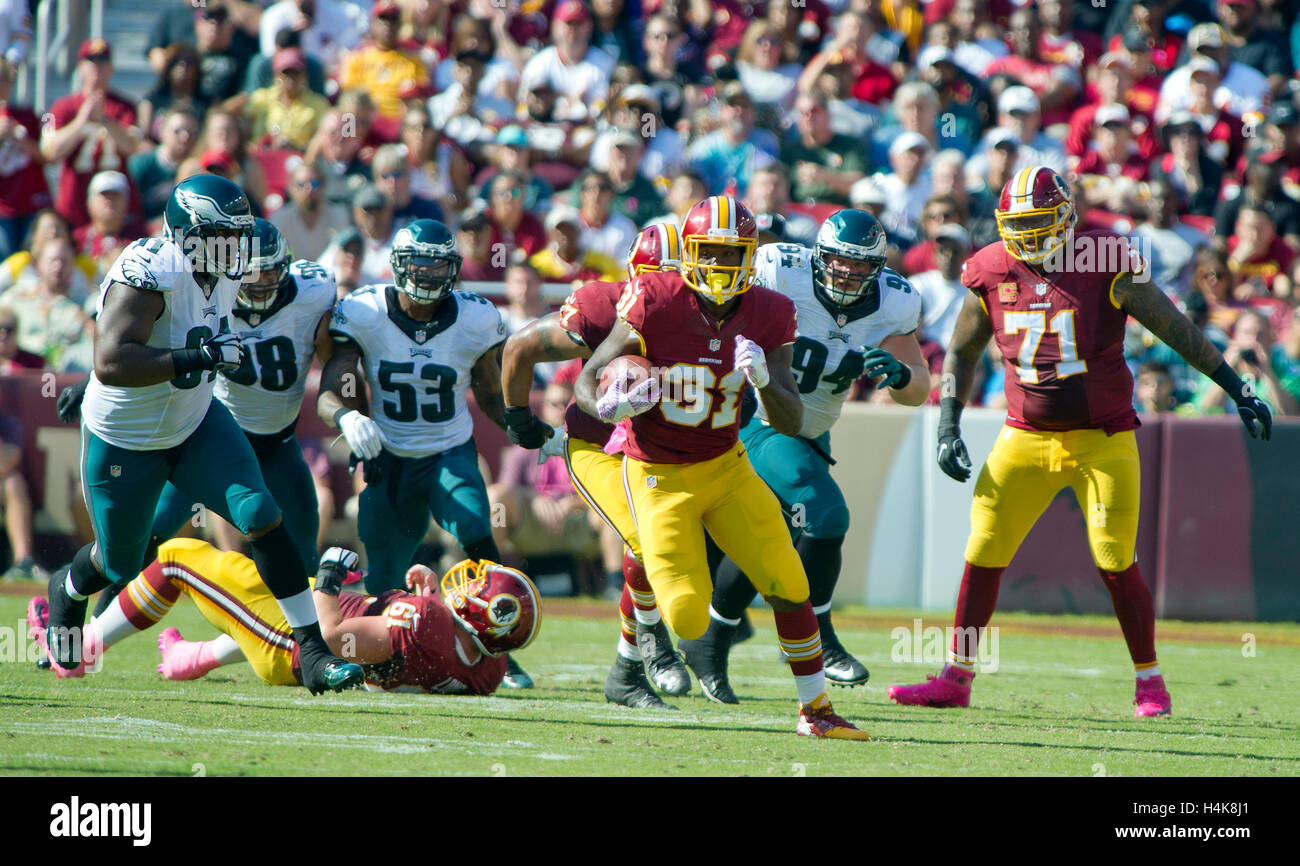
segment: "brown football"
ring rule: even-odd
[[[603,396],[609,387],[616,381],[622,378],[625,382],[626,391],[648,378],[651,373],[651,366],[649,361],[644,357],[632,355],[625,355],[616,358],[607,365],[600,371],[598,385],[598,396]]]

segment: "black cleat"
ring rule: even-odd
[[[317,655],[310,661],[303,660],[302,676],[303,684],[311,694],[316,695],[329,691],[338,692],[347,689],[362,687],[364,679],[364,673],[360,665],[344,661],[330,655]]]
[[[48,608],[45,633],[46,649],[50,652],[45,661],[51,660],[65,671],[73,670],[80,666],[80,635],[85,623],[88,600],[75,601],[66,593],[65,584],[69,572],[66,568],[55,571],[49,578],[46,597]]]
[[[727,672],[727,662],[731,643],[737,628],[710,618],[708,629],[702,637],[693,641],[679,641],[683,659],[695,674],[706,697],[715,702],[726,704],[738,704],[739,700],[729,684]]]
[[[511,655],[506,654],[507,666],[501,684],[504,688],[515,689],[529,689],[534,687],[534,683],[531,677],[518,664]]]
[[[636,626],[637,645],[648,677],[659,690],[669,695],[680,696],[690,692],[690,677],[680,658],[674,650],[666,624],[661,620],[653,626],[646,626],[638,622]]]
[[[864,684],[868,681],[870,675],[868,669],[863,665],[842,646],[830,622],[830,613],[825,613],[818,617],[821,634],[823,665],[826,681],[838,686],[851,687]]]
[[[604,696],[608,702],[634,708],[678,709],[674,706],[665,704],[654,691],[646,675],[642,664],[618,656],[607,677],[604,688]]]

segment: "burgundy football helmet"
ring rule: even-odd
[[[681,229],[683,247],[682,258],[683,279],[688,286],[717,304],[722,304],[748,290],[752,283],[753,261],[757,247],[758,233],[754,216],[747,207],[732,196],[711,196],[693,206],[684,219]],[[700,245],[719,245],[736,247],[742,252],[738,265],[700,264]]]
[[[1009,254],[1022,261],[1036,263],[1044,261],[1069,241],[1077,219],[1072,193],[1066,180],[1047,166],[1030,166],[1019,171],[1009,180],[1002,191],[995,215],[999,233]]]
[[[678,227],[670,222],[650,226],[644,229],[637,235],[628,254],[627,265],[629,279],[633,279],[641,273],[649,271],[678,271],[681,263],[681,237]]]
[[[531,580],[520,571],[484,559],[477,562],[467,559],[450,569],[440,582],[444,602],[455,618],[469,633],[480,650],[490,656],[522,649],[530,644],[539,630],[542,613],[539,594]]]

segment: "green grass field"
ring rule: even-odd
[[[1175,700],[1172,718],[1133,719],[1131,670],[1117,626],[1109,618],[999,615],[999,671],[978,677],[971,709],[945,711],[897,708],[884,695],[888,684],[917,681],[937,666],[891,660],[892,627],[912,627],[913,612],[848,610],[837,616],[842,640],[873,672],[866,688],[831,691],[838,712],[872,733],[872,743],[812,741],[794,735],[793,682],[780,662],[769,615],[755,610],[758,635],[733,652],[732,679],[743,703],[731,708],[708,703],[700,694],[674,699],[678,712],[635,710],[607,705],[601,692],[616,638],[615,608],[563,601],[550,602],[540,639],[518,658],[539,684],[534,690],[474,698],[352,692],[313,698],[303,690],[263,685],[245,664],[225,668],[196,683],[160,682],[153,632],[134,637],[111,649],[99,674],[62,682],[15,655],[28,646],[21,623],[26,599],[10,584],[0,602],[0,775],[443,775],[848,776],[943,775],[1300,775],[1300,694],[1291,686],[1300,661],[1300,625],[1160,623],[1160,663]],[[185,599],[166,620],[193,639],[214,633]],[[927,615],[925,626],[948,626],[949,614]],[[1245,633],[1254,634],[1254,657],[1243,654]]]

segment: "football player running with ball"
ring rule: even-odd
[[[367,686],[384,690],[419,691],[435,694],[491,694],[502,681],[507,664],[504,652],[524,649],[535,638],[541,623],[541,600],[532,582],[519,571],[486,561],[463,561],[448,572],[439,585],[435,573],[424,565],[413,565],[405,575],[406,590],[391,589],[375,596],[340,591],[344,578],[359,560],[354,552],[336,547],[322,555],[314,587],[314,601],[327,644],[363,666]],[[161,544],[157,558],[119,594],[105,614],[104,648],[156,625],[185,594],[221,636],[207,641],[186,641],[175,627],[162,630],[157,640],[162,660],[157,672],[166,680],[195,680],[224,665],[248,661],[257,675],[270,685],[294,685],[300,676],[300,660],[284,618],[260,582],[253,563],[240,553],[221,551],[198,539],[175,539]]]
[[[920,296],[903,277],[885,267],[886,234],[876,219],[864,211],[846,209],[831,215],[820,228],[814,249],[786,243],[765,245],[757,251],[754,281],[793,300],[798,314],[799,335],[793,346],[792,368],[804,410],[802,424],[795,436],[779,432],[769,421],[764,407],[740,429],[740,437],[755,469],[780,500],[796,535],[795,546],[808,576],[811,604],[819,622],[826,679],[833,683],[849,687],[867,682],[869,671],[840,644],[831,624],[831,601],[841,568],[841,548],[849,526],[849,511],[839,487],[831,477],[830,429],[838,418],[853,381],[866,373],[887,389],[896,403],[913,406],[924,403],[930,391],[929,373],[915,334],[923,310]],[[708,630],[700,640],[682,643],[683,653],[708,698],[724,703],[738,703],[727,677],[727,658],[733,635],[756,590],[729,556],[718,567]]]
[[[946,474],[962,483],[970,476],[970,460],[958,426],[979,362],[991,336],[1006,360],[1007,422],[977,479],[949,661],[939,676],[918,685],[890,687],[889,696],[900,704],[940,707],[967,707],[980,635],[993,615],[1001,575],[1032,526],[1061,488],[1072,487],[1087,519],[1088,541],[1094,561],[1111,598],[1136,671],[1136,717],[1163,715],[1171,712],[1171,699],[1156,663],[1153,603],[1134,556],[1139,508],[1139,461],[1134,429],[1140,424],[1132,406],[1133,380],[1122,353],[1126,317],[1131,316],[1231,395],[1250,436],[1269,439],[1272,421],[1268,408],[1225,362],[1221,354],[1150,279],[1148,267],[1123,239],[1104,232],[1074,232],[1075,206],[1067,183],[1050,168],[1035,166],[1020,170],[1003,188],[996,215],[1001,240],[977,252],[963,265],[962,283],[971,290],[960,312],[944,365],[937,462]]]
[[[778,432],[796,436],[803,424],[803,407],[790,367],[796,332],[794,303],[784,296],[751,283],[758,234],[752,214],[731,196],[713,196],[694,205],[682,223],[682,273],[643,272],[629,283],[616,308],[618,319],[577,380],[577,403],[586,412],[610,424],[628,420],[622,474],[649,581],[668,625],[683,639],[697,639],[707,630],[712,586],[705,546],[706,529],[724,553],[732,557],[772,606],[780,645],[793,670],[800,707],[796,730],[801,735],[866,741],[868,735],[835,714],[825,693],[819,626],[810,606],[807,576],[791,541],[776,497],[755,473],[738,438],[741,393],[747,382],[757,389],[767,419]],[[626,355],[645,356],[654,374],[629,389],[621,376],[598,395],[597,374],[618,357]]]
[[[341,430],[353,453],[365,463],[366,486],[359,499],[358,528],[368,559],[367,591],[377,594],[392,588],[408,568],[432,516],[455,537],[471,559],[497,561],[500,556],[491,534],[489,501],[479,465],[466,393],[471,387],[481,412],[504,429],[499,357],[506,338],[505,325],[496,307],[476,294],[456,290],[462,258],[446,225],[422,218],[396,232],[391,253],[394,285],[370,285],[355,290],[337,303],[330,328],[335,350],[322,373],[317,413],[328,424]],[[359,363],[369,392],[371,414],[367,414],[355,381]],[[533,683],[513,665],[510,686],[527,687]]]
[[[621,450],[612,425],[590,416],[571,403],[566,413],[566,430],[552,436],[552,429],[531,412],[528,401],[536,363],[591,357],[592,349],[607,337],[617,318],[615,309],[627,282],[590,282],[571,293],[561,309],[527,324],[507,340],[502,363],[503,386],[507,406],[505,414],[511,441],[526,448],[561,448],[573,485],[591,508],[620,535],[626,547],[623,568],[625,581],[620,602],[621,628],[616,661],[605,682],[604,695],[608,701],[631,707],[667,708],[650,683],[672,696],[689,692],[690,678],[673,647],[642,562],[640,543],[623,487]],[[681,239],[675,224],[660,224],[643,229],[632,246],[627,263],[629,279],[651,271],[679,271]]]
[[[246,196],[236,185],[215,175],[198,175],[177,184],[164,211],[166,237],[137,240],[122,253],[102,284],[95,330],[95,361],[82,406],[82,479],[96,540],[78,552],[65,579],[61,572],[50,581],[48,607],[37,598],[29,606],[28,619],[59,677],[83,675],[85,661],[95,658],[102,637],[94,622],[83,630],[87,596],[113,583],[126,584],[145,566],[155,508],[169,479],[190,501],[204,504],[249,536],[254,570],[275,600],[300,651],[302,683],[313,693],[359,685],[361,668],[334,657],[322,636],[301,556],[264,481],[254,451],[226,407],[212,398],[217,372],[239,368],[244,363],[239,339],[228,323],[246,266],[254,223]]]

